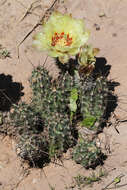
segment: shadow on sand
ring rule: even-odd
[[[10,75],[0,74],[0,111],[9,111],[11,107],[12,104],[17,103],[24,94],[22,91],[23,89],[23,87],[21,83],[13,82],[12,76]]]

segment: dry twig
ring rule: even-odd
[[[34,7],[35,4],[41,1],[39,0],[34,1],[36,2],[31,3],[29,7],[27,8],[20,2],[21,1],[15,0],[23,6],[23,7],[27,9],[25,13],[23,15],[19,20],[18,23],[19,23],[24,20],[27,15],[30,14],[35,14],[37,17],[38,15],[34,13],[32,13],[32,10],[36,8],[37,7],[39,6]]]
[[[124,184],[124,185],[116,185],[117,183],[119,183],[122,177],[126,176],[124,174],[120,174],[119,176],[115,177],[111,182],[104,187],[104,188],[101,189],[101,190],[112,189],[114,188],[115,189],[115,188],[118,188],[121,187],[127,184]],[[114,184],[114,187],[112,187],[111,188],[109,187],[110,185]],[[118,179],[118,180],[117,179]],[[118,181],[118,182],[117,182]]]
[[[50,8],[46,10],[44,14],[39,21],[40,22],[37,22],[34,26],[26,35],[23,39],[17,46],[18,54],[18,59],[19,57],[19,48],[24,41],[30,36],[28,35],[32,35],[31,34],[38,26],[42,24],[43,21],[44,23],[45,18],[46,20],[48,16],[49,17],[53,11],[56,4],[59,0],[54,0],[54,1]],[[26,14],[24,16],[28,13],[26,11]]]

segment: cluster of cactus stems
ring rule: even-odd
[[[33,92],[33,94],[30,104],[22,103],[18,105],[14,105],[12,110],[10,116],[12,123],[12,135],[16,135],[18,137],[16,149],[18,155],[22,158],[34,163],[38,162],[41,160],[46,160],[59,157],[72,146],[73,148],[72,158],[78,163],[87,168],[92,166],[96,164],[99,159],[101,152],[100,148],[96,147],[96,143],[92,141],[87,141],[83,138],[81,133],[78,129],[78,124],[83,129],[87,129],[96,133],[101,127],[106,108],[106,104],[108,89],[107,82],[104,77],[99,77],[97,78],[92,74],[86,77],[79,74],[78,66],[71,74],[70,69],[66,69],[62,72],[57,80],[53,81],[47,70],[40,66],[33,70],[30,80],[30,84]],[[78,135],[76,136],[75,131]]]
[[[88,140],[84,134],[86,131],[95,135],[101,130],[107,106],[107,98],[109,89],[106,77],[95,75],[94,71],[96,59],[95,57],[99,50],[98,48],[93,48],[89,45],[86,44],[89,37],[89,31],[86,30],[84,26],[84,21],[81,19],[75,19],[70,15],[66,14],[64,15],[58,12],[53,12],[51,16],[43,26],[43,31],[38,33],[34,38],[33,46],[40,50],[47,50],[48,55],[52,57],[57,58],[56,63],[60,70],[60,73],[58,79],[54,80],[43,66],[39,66],[33,70],[30,80],[30,84],[33,94],[29,104],[23,102],[13,106],[9,116],[11,122],[8,129],[6,126],[6,133],[15,136],[17,141],[16,151],[19,156],[24,159],[29,161],[31,163],[40,163],[43,159],[43,163],[52,159],[61,157],[63,153],[67,151],[69,148],[73,148],[72,157],[76,162],[87,168],[96,165],[97,161],[100,160],[101,154],[100,148],[96,146],[94,139]],[[3,123],[3,119],[0,113],[0,125],[2,124]],[[75,56],[75,60],[70,59],[71,56]],[[0,132],[3,128],[0,126]]]
[[[16,150],[18,155],[22,158],[30,162],[35,163],[41,160],[52,160],[50,159],[61,157],[63,153],[67,151],[69,147],[73,148],[72,158],[78,163],[79,163],[85,167],[90,167],[95,165],[101,154],[101,150],[97,147],[95,142],[86,140],[83,136],[81,131],[89,130],[96,134],[101,129],[107,105],[108,85],[106,78],[102,76],[98,77],[94,75],[92,61],[95,55],[93,50],[88,46],[89,53],[87,57],[89,58],[88,63],[83,65],[83,60],[87,61],[86,57],[82,57],[81,62],[81,66],[78,62],[72,65],[69,63],[64,64],[60,63],[61,70],[58,79],[54,80],[43,66],[39,66],[33,70],[30,80],[30,85],[32,89],[33,93],[31,100],[29,104],[23,102],[17,105],[14,105],[10,113],[11,125],[11,131],[9,127],[9,134],[16,136],[17,142]],[[83,130],[79,130],[79,125],[80,127]]]

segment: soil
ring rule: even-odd
[[[126,14],[127,4],[126,0],[88,0],[67,0],[63,1],[59,0],[57,6],[56,4],[55,9],[65,12],[71,13],[75,18],[83,18],[87,28],[91,31],[91,34],[89,42],[93,47],[97,47],[101,50],[97,57],[101,64],[106,66],[109,73],[108,77],[114,81],[120,83],[115,89],[115,93],[118,97],[118,104],[111,118],[112,124],[113,125],[105,127],[103,133],[99,135],[99,141],[102,145],[104,151],[108,156],[101,167],[104,168],[108,175],[104,176],[101,181],[94,183],[92,187],[82,187],[83,190],[101,190],[116,177],[123,173],[124,176],[119,184],[119,185],[126,184],[118,189],[127,190],[127,147],[126,134],[127,136],[126,122],[115,123],[114,116],[120,121],[127,120],[127,83],[126,85],[127,77],[127,66],[126,62],[127,58],[126,50],[127,38],[127,12]],[[46,11],[52,4],[54,0],[37,0],[35,6],[23,19],[23,17],[31,4],[36,1],[33,0],[0,0],[0,44],[10,52],[10,57],[0,58],[0,81],[5,80],[4,87],[1,88],[7,88],[7,84],[9,84],[16,95],[12,99],[13,103],[17,102],[22,94],[21,100],[29,102],[31,95],[31,90],[29,86],[29,78],[34,67],[38,65],[43,65],[46,58],[47,60],[45,65],[50,72],[56,77],[58,73],[52,59],[47,57],[46,53],[38,52],[32,48],[32,42],[34,34],[41,30],[41,26],[37,27],[24,41],[19,48],[19,59],[17,45],[23,40],[26,35],[36,24]],[[15,150],[15,142],[10,138],[8,136],[4,137],[1,134],[0,139],[0,190],[49,190],[53,189],[58,190],[72,189],[77,190],[77,187],[71,188],[73,177],[79,174],[88,175],[94,170],[87,170],[76,164],[65,155],[62,162],[56,163],[51,163],[42,169],[30,168],[27,164],[22,162],[17,156]],[[9,108],[8,106],[4,111]],[[96,171],[100,168],[98,167]]]

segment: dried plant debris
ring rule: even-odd
[[[5,58],[10,57],[10,50],[9,52],[6,48],[2,47],[1,43],[0,45],[0,59],[7,59]]]
[[[99,182],[97,183],[102,182],[100,181],[104,178],[102,177],[107,177],[108,173],[107,172],[104,168],[101,167],[96,170],[98,171],[94,171],[92,172],[87,176],[79,174],[74,177],[72,183],[72,184],[65,188],[68,190],[72,189],[76,189],[83,190],[84,188],[87,189],[84,187],[91,187],[93,186],[95,182]]]

